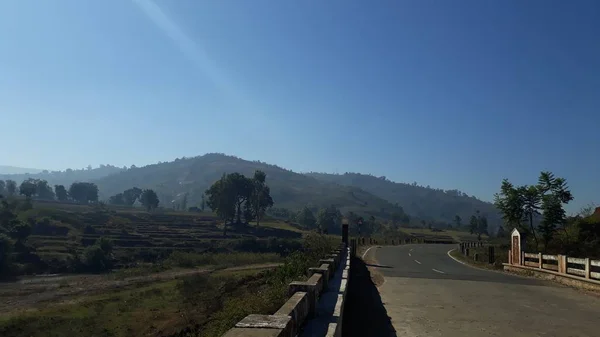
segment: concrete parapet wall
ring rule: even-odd
[[[317,337],[324,336],[341,336],[342,328],[342,319],[350,266],[350,245],[343,244],[319,261],[320,266],[315,268],[309,268],[310,278],[306,281],[296,281],[289,284],[288,293],[290,297],[282,307],[272,315],[249,315],[236,324],[237,325],[222,336],[227,337],[283,337],[306,336]]]

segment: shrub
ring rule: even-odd
[[[91,272],[103,272],[111,269],[113,265],[112,250],[113,246],[112,241],[106,238],[102,237],[97,240],[95,244],[89,247],[84,250],[84,263],[87,269]]]

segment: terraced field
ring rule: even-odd
[[[218,219],[208,213],[175,212],[149,213],[135,209],[100,209],[86,206],[53,204],[38,204],[28,213],[46,224],[36,226],[28,241],[36,250],[38,255],[45,261],[68,259],[74,253],[81,253],[85,247],[93,244],[99,237],[106,237],[113,241],[116,256],[121,261],[127,261],[129,256],[143,259],[149,250],[154,255],[162,255],[161,250],[166,255],[175,250],[194,251],[225,251],[229,248],[235,250],[245,244],[260,248],[261,243],[267,245],[270,241],[302,238],[302,231],[282,221],[274,221],[266,222],[259,227],[252,225],[228,226],[227,235],[223,235],[222,225]]]

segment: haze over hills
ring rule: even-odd
[[[414,183],[410,184],[391,181],[384,177],[376,177],[372,175],[357,173],[334,174],[310,172],[306,175],[325,181],[339,184],[345,186],[352,186],[360,188],[379,197],[402,206],[405,212],[421,219],[452,223],[456,215],[460,216],[464,224],[468,222],[469,218],[478,211],[487,216],[490,223],[499,223],[501,217],[494,205],[480,200],[473,196],[469,196],[458,190],[445,190],[421,186]]]
[[[25,168],[12,166],[4,165],[0,165],[0,175],[9,174],[22,174],[29,173],[33,174],[38,173],[44,171],[40,169]]]
[[[38,172],[26,171],[28,172],[4,173],[0,173],[0,180],[14,180],[19,184],[24,180],[30,178],[46,180],[52,186],[56,184],[65,185],[69,185],[76,181],[89,181],[101,178],[106,176],[126,169],[125,167],[121,168],[110,165],[100,165],[100,167],[94,168],[88,165],[88,168],[80,169],[68,169],[64,171],[58,171],[38,170]]]
[[[361,214],[385,218],[390,218],[392,213],[405,212],[411,217],[411,224],[417,226],[427,225],[442,226],[453,223],[455,215],[460,215],[464,225],[477,210],[489,217],[491,229],[495,228],[498,219],[497,212],[492,204],[481,201],[456,190],[448,191],[409,184],[392,182],[383,177],[354,173],[340,175],[321,173],[300,174],[277,166],[257,161],[248,161],[232,156],[213,153],[197,157],[177,159],[171,162],[158,163],[141,167],[120,168],[108,165],[93,169],[69,170],[58,172],[44,172],[36,174],[2,175],[0,179],[13,179],[19,183],[29,177],[47,180],[51,184],[61,184],[68,185],[75,181],[92,181],[98,185],[101,199],[106,199],[131,187],[150,188],[156,191],[163,206],[168,207],[188,194],[188,206],[198,205],[205,190],[224,173],[238,172],[250,177],[257,168],[264,171],[277,207],[288,208],[295,211],[307,205],[314,209],[335,204],[343,212],[351,211]]]

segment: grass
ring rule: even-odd
[[[308,267],[316,265],[316,261],[340,241],[324,236],[309,234],[303,241],[304,251],[293,252],[283,260],[275,254],[238,253],[234,254],[217,253],[201,254],[177,253],[166,259],[164,264],[174,268],[210,265],[228,266],[281,261],[282,265],[274,269],[252,270],[221,270],[210,273],[196,273],[173,280],[156,278],[153,283],[127,283],[120,288],[94,295],[89,292],[84,296],[42,302],[36,306],[10,311],[0,317],[0,336],[82,336],[168,336],[172,337],[195,336],[219,337],[247,314],[273,314],[287,299],[287,285],[294,280],[305,280]],[[121,276],[136,276],[136,272],[153,272],[160,271],[158,264],[148,264]]]
[[[0,320],[0,335],[5,336],[136,336],[165,336],[174,335],[191,327],[200,336],[219,336],[242,318],[251,313],[266,313],[282,304],[286,292],[279,287],[271,287],[268,281],[272,279],[272,273],[253,270],[242,271],[224,271],[208,275],[196,275],[177,280],[164,281],[100,295],[86,297],[75,302],[51,306],[17,314],[4,315]]]

